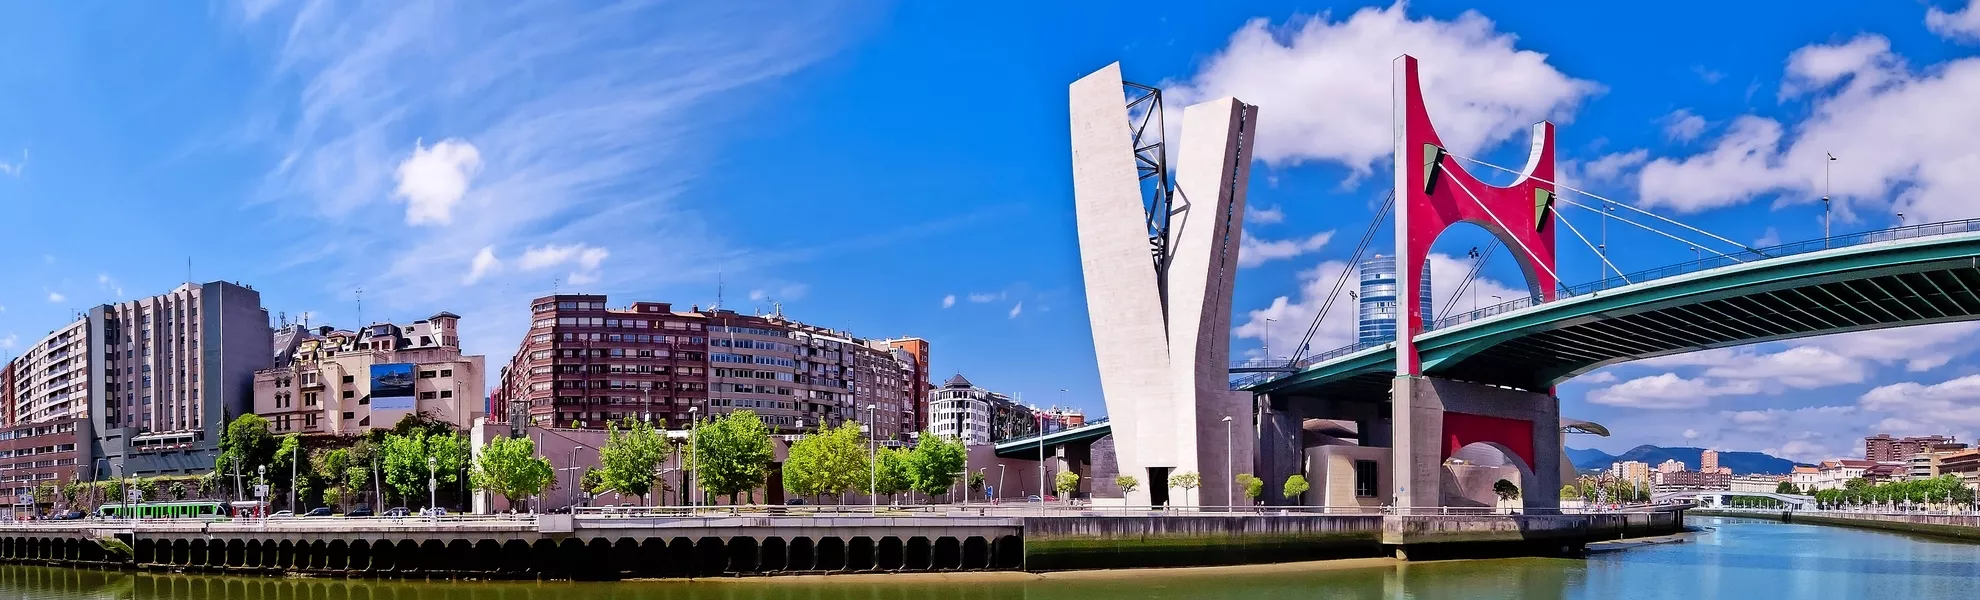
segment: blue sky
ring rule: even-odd
[[[1074,244],[1064,86],[1117,59],[1131,80],[1167,87],[1172,106],[1229,94],[1262,107],[1234,347],[1258,355],[1266,335],[1280,351],[1292,348],[1386,190],[1390,58],[1405,51],[1423,58],[1433,117],[1455,147],[1499,164],[1520,163],[1526,125],[1555,119],[1568,179],[1748,244],[1819,236],[1822,152],[1835,152],[1836,231],[1978,216],[1963,191],[1980,185],[1980,102],[1980,9],[1952,2],[1812,2],[1787,10],[1730,3],[1640,6],[1563,2],[1471,8],[1465,4],[1165,3],[506,3],[255,1],[188,3],[22,3],[0,9],[0,195],[0,273],[0,353],[13,353],[91,304],[161,292],[187,277],[238,280],[260,289],[270,310],[343,326],[364,319],[413,320],[444,309],[464,315],[465,343],[500,364],[524,332],[528,298],[556,290],[710,305],[722,284],[727,307],[769,310],[871,336],[930,337],[938,378],[952,372],[1039,403],[1101,408]],[[1617,451],[1642,442],[1770,451],[1805,460],[1851,453],[1864,433],[1980,432],[1980,389],[1972,327],[1953,325],[1709,352],[1611,368],[1561,387],[1566,413],[1611,423],[1618,435],[1592,444]],[[1612,259],[1626,271],[1689,259],[1683,243],[1611,228]],[[1516,293],[1517,271],[1503,255],[1487,265],[1478,303]],[[1571,283],[1595,278],[1591,252],[1566,239],[1560,272]],[[1447,234],[1435,251],[1455,258],[1486,241],[1477,230]],[[1313,347],[1346,341],[1349,312],[1336,308]],[[1464,262],[1436,260],[1440,305],[1451,287]]]

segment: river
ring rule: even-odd
[[[1281,566],[1050,574],[1043,576],[1009,573],[944,575],[860,576],[598,583],[369,581],[140,574],[13,565],[0,566],[0,598],[192,600],[919,600],[1098,600],[1137,598],[1262,600],[1378,598],[1438,600],[1555,599],[1698,599],[1755,600],[1781,598],[1800,600],[1898,598],[1905,600],[1973,599],[1980,596],[1980,545],[1842,528],[1705,517],[1688,520],[1702,531],[1689,542],[1641,546],[1579,559],[1510,559],[1403,563],[1368,561]]]

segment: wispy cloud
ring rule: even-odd
[[[18,178],[27,161],[27,149],[21,150],[21,158],[17,161],[0,161],[0,175],[5,175]]]
[[[1013,306],[1008,313],[1008,319],[1015,319],[1022,314],[1024,304],[1021,300]]]
[[[97,279],[98,285],[100,290],[111,293],[114,297],[120,299],[124,297],[124,291],[120,282],[106,274],[99,274]]]
[[[18,343],[18,335],[10,331],[6,336],[0,338],[0,348],[12,350]]]
[[[943,297],[941,304],[942,308],[946,309],[954,306],[957,300],[956,295],[950,294]],[[4,310],[4,307],[0,307],[0,310]]]
[[[46,298],[49,303],[60,303],[66,301],[66,295],[53,291],[48,291]]]
[[[1004,294],[995,292],[979,292],[968,294],[968,301],[974,303],[987,303],[996,301],[1004,297]]]

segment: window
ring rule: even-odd
[[[453,398],[453,392],[450,390],[443,390],[439,392],[439,397],[443,399]]]
[[[436,375],[436,371],[427,370],[425,371],[419,371],[419,379],[433,379]]]
[[[1376,497],[1377,493],[1378,463],[1372,460],[1355,460],[1354,465],[1354,477],[1355,493],[1357,497],[1366,498]]]
[[[342,383],[354,383],[354,376],[350,375],[345,375],[341,378]]]
[[[418,397],[423,400],[430,400],[436,398],[436,392],[421,392]]]
[[[355,398],[354,390],[342,390],[342,398],[346,399]]]

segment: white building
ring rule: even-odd
[[[0,395],[13,398],[14,406],[8,407],[15,423],[26,424],[87,415],[90,384],[89,320],[81,319],[56,329],[24,350],[12,363],[15,378],[12,393]]]
[[[935,434],[953,439],[963,439],[966,445],[982,445],[992,442],[991,427],[993,410],[992,403],[998,401],[1009,403],[1008,399],[997,393],[975,386],[959,373],[945,382],[943,386],[931,392],[929,429]]]
[[[1782,476],[1758,475],[1732,476],[1729,481],[1729,491],[1740,492],[1769,493],[1775,492],[1778,488],[1780,482],[1787,480]]]

